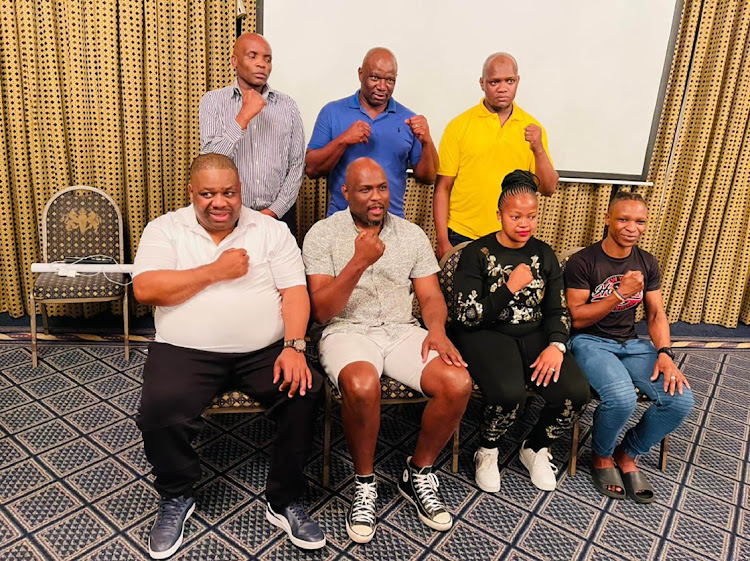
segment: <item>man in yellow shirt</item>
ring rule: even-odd
[[[537,175],[540,181],[539,190],[543,195],[552,196],[559,179],[548,153],[546,133],[538,121],[515,104],[514,100],[520,78],[516,61],[508,53],[494,53],[485,62],[479,84],[485,95],[480,103],[453,119],[445,129],[439,148],[439,165],[434,197],[434,220],[437,234],[438,252],[440,258],[451,250],[454,244],[483,236],[499,229],[496,209],[502,181],[507,174],[517,169],[529,170]]]

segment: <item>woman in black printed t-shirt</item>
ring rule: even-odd
[[[456,316],[452,329],[454,341],[468,364],[470,373],[481,389],[485,405],[481,430],[480,446],[475,455],[475,478],[479,487],[487,491],[499,491],[498,441],[520,415],[526,396],[526,385],[533,387],[546,402],[537,422],[519,451],[520,460],[530,473],[532,483],[542,490],[555,490],[556,472],[549,449],[551,442],[570,428],[589,400],[589,385],[573,357],[565,353],[570,330],[570,320],[565,299],[562,273],[551,246],[533,237],[538,222],[537,177],[527,171],[516,170],[504,178],[498,205],[498,217],[503,229],[472,242],[463,249],[455,274]]]

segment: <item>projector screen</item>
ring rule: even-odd
[[[381,45],[394,51],[398,61],[398,76],[393,98],[427,119],[437,145],[448,122],[483,98],[479,83],[483,61],[491,52],[506,51],[518,60],[520,77],[516,103],[540,121],[547,130],[550,154],[561,176],[597,179],[644,180],[658,122],[682,6],[681,0],[466,0],[381,0],[373,4],[348,0],[263,0],[259,6],[259,26],[273,49],[273,70],[268,84],[292,96],[300,107],[308,141],[318,113],[325,103],[351,95],[360,87],[356,73],[368,48]]]

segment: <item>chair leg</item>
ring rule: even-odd
[[[458,471],[458,465],[460,449],[459,448],[459,442],[460,422],[458,426],[457,426],[453,436],[452,457],[451,470],[455,475]]]
[[[40,307],[43,323],[43,330],[45,335],[49,335],[49,324],[46,304],[41,301],[39,305]]]
[[[332,395],[330,385],[327,380],[324,382],[325,386],[324,426],[323,445],[323,469],[322,480],[323,486],[327,488],[330,482],[331,445],[331,421]]]
[[[128,295],[128,291],[129,287],[126,286],[123,301],[123,311],[124,333],[124,348],[125,362],[128,363],[130,362],[129,333],[129,314]]]
[[[580,422],[577,418],[572,428],[569,467],[569,472],[570,476],[575,476],[577,469],[577,459],[579,446]]]
[[[667,466],[669,445],[669,436],[667,434],[661,442],[660,446],[659,463],[660,470],[664,472],[667,470]]]
[[[33,294],[30,297],[30,309],[29,309],[31,333],[32,362],[32,367],[35,368],[38,366],[37,346],[37,337],[36,314],[36,305],[35,300]]]

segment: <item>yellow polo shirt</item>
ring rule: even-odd
[[[517,169],[535,171],[535,159],[528,142],[524,138],[524,130],[530,123],[542,127],[542,143],[549,157],[546,132],[539,122],[514,103],[511,116],[502,127],[498,116],[487,109],[481,100],[480,103],[453,119],[446,128],[440,142],[438,175],[456,177],[450,196],[448,223],[449,228],[462,235],[475,239],[500,229],[496,211],[503,178],[509,173]]]

